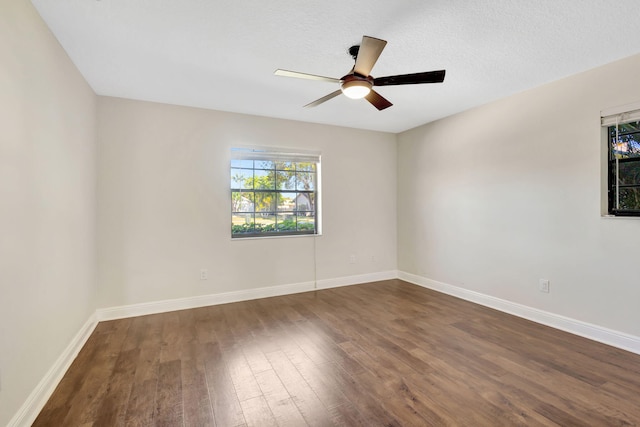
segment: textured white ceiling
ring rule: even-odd
[[[36,8],[97,94],[397,133],[494,100],[640,52],[640,24],[637,0],[394,0],[326,0],[320,3],[304,0],[31,0]],[[444,84],[381,87],[376,90],[395,105],[381,112],[363,100],[350,100],[342,95],[312,109],[302,106],[339,88],[336,84],[274,76],[274,70],[280,68],[339,78],[351,70],[353,61],[346,51],[351,45],[359,43],[364,34],[389,41],[371,74],[376,77],[442,69],[448,70]]]

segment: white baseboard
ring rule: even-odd
[[[291,284],[214,294],[136,304],[100,309],[96,310],[96,316],[98,321],[112,320],[144,315],[161,313],[186,309],[237,302],[270,297],[279,296],[349,285],[397,278],[397,270],[342,277],[333,279],[318,280],[316,287],[313,281]]]
[[[405,272],[400,271],[397,275],[399,279],[430,289],[498,310],[507,313],[586,338],[638,354],[640,354],[640,337],[635,336],[603,327],[534,308],[487,295]]]
[[[158,301],[106,308],[95,310],[98,321],[112,320],[145,315],[209,306],[276,296],[286,295],[315,290],[314,282],[303,282],[301,283],[252,289],[175,299]]]
[[[322,279],[317,281],[317,289],[327,289],[332,288],[352,285],[372,282],[385,280],[389,280],[398,278],[398,272],[396,269],[387,271],[349,276],[331,279]]]
[[[16,427],[31,426],[59,383],[66,372],[94,330],[97,324],[96,314],[92,314],[52,366],[42,379],[34,389],[18,411],[9,422],[7,427]]]

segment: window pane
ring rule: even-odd
[[[634,122],[630,123],[622,124],[618,126],[618,132],[616,135],[616,126],[609,127],[611,158],[615,158],[622,159],[627,158],[640,157],[640,122]]]
[[[631,123],[626,123],[618,125],[619,133],[638,132],[640,132],[640,122],[629,122]],[[615,133],[615,125],[613,129]]]
[[[295,190],[295,171],[277,171],[277,189],[284,190]]]
[[[612,152],[612,158],[616,158],[620,159],[640,157],[640,134],[636,134],[634,135],[629,135],[620,137],[616,142],[615,138],[612,142],[611,150]]]
[[[622,211],[627,210],[640,210],[640,188],[621,188],[619,191],[619,196],[620,204],[618,210]]]
[[[267,193],[260,192],[255,193],[255,202],[256,212],[271,212],[271,213],[275,212],[276,200],[276,193],[266,192]]]
[[[232,191],[232,212],[254,212],[254,192],[244,192]]]
[[[620,185],[640,185],[640,159],[636,161],[619,162],[618,165],[619,174],[618,181]]]
[[[294,171],[295,169],[295,164],[292,162],[277,162],[275,163],[277,171],[278,170],[289,171]]]
[[[302,172],[298,172],[296,175],[297,188],[295,189],[300,190],[313,191],[315,188],[315,173]]]
[[[234,168],[244,168],[253,169],[253,160],[242,160],[232,159],[231,162],[231,167]]]
[[[313,210],[313,195],[306,193],[297,193],[295,200],[296,204],[295,210],[299,212],[304,210],[304,212]]]
[[[275,184],[273,175],[273,171],[259,170],[255,170],[254,187],[256,189],[275,189]]]
[[[283,211],[294,211],[295,207],[295,203],[296,193],[278,193],[277,204],[277,210],[282,212]]]
[[[232,234],[238,234],[245,233],[254,232],[254,218],[253,214],[232,214]]]
[[[298,171],[302,171],[315,172],[316,168],[316,167],[315,163],[296,163],[296,170]]]
[[[231,189],[253,189],[253,179],[252,181],[253,174],[252,170],[241,169],[237,169],[231,168]]]
[[[256,160],[255,163],[255,169],[268,170],[273,170],[275,166],[275,162],[271,161],[261,160]]]
[[[262,232],[266,233],[275,231],[275,226],[276,218],[275,214],[263,212],[264,213],[256,213],[255,224],[256,222],[256,232]]]
[[[296,225],[295,216],[291,214],[278,214],[277,219],[277,232],[289,232],[296,231]]]
[[[309,213],[305,214],[299,213],[296,218],[297,222],[297,231],[311,231],[315,230],[315,219],[310,211]]]

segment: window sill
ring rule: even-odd
[[[610,215],[606,214],[607,215],[601,215],[601,218],[604,219],[610,219],[619,220],[617,219],[624,220],[640,220],[640,216],[624,216],[622,215],[618,216],[614,215]]]
[[[323,234],[300,234],[296,235],[284,235],[280,236],[276,235],[266,236],[239,237],[234,238],[233,236],[229,239],[232,241],[236,241],[259,240],[283,239],[296,238],[302,238],[317,237],[321,237]]]

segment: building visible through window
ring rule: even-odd
[[[233,148],[231,155],[231,163],[230,178],[232,215],[231,234],[233,238],[290,235],[319,234],[319,181],[320,155],[316,153],[286,152],[279,150]]]

